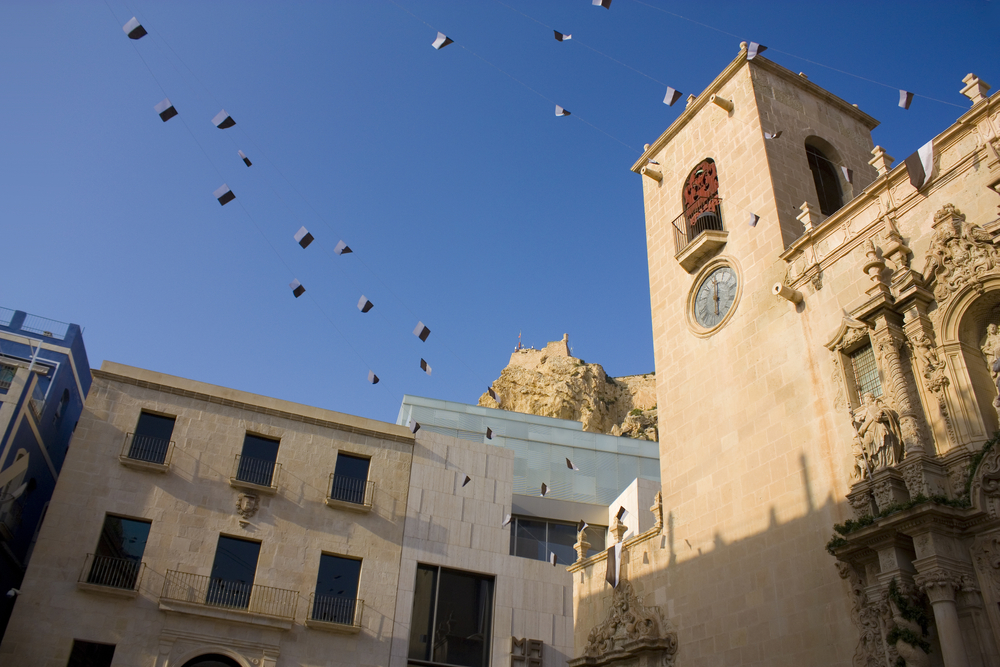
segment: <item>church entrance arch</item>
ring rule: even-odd
[[[185,662],[182,667],[244,667],[241,663],[225,655],[214,653],[199,656]]]

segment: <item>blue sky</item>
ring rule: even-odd
[[[799,72],[882,121],[873,138],[900,161],[967,110],[960,79],[969,72],[1000,86],[996,48],[997,2],[773,3],[676,3],[663,0],[615,0],[608,11],[585,0],[414,0],[308,3],[109,1],[105,2],[0,2],[0,213],[4,269],[0,305],[81,324],[93,367],[104,359],[381,420],[394,421],[403,393],[473,403],[505,365],[519,334],[537,348],[568,333],[575,354],[617,376],[654,370],[640,177],[628,167],[684,109],[662,105],[665,85],[697,94],[736,56],[740,40],[767,44],[766,57]],[[135,43],[120,27],[135,14],[151,34]],[[181,115],[163,124],[152,109],[166,94]],[[899,87],[949,104],[917,97],[909,111],[897,108]],[[238,199],[221,208],[211,193],[225,181]],[[318,240],[303,251],[291,237],[304,224]],[[210,120],[224,107],[238,126],[218,131]],[[457,42],[439,51],[430,48],[438,29]],[[419,318],[433,331],[425,343],[410,333]],[[356,253],[338,258],[332,248],[343,238]],[[366,315],[355,308],[362,292],[376,304]],[[308,290],[295,300],[287,284],[297,277]],[[573,35],[573,41],[558,43],[547,26]],[[571,118],[555,118],[553,101],[572,111]],[[383,380],[374,388],[365,381],[370,368]],[[255,165],[246,169],[236,152],[243,149]],[[434,368],[429,378],[418,367],[422,357]]]

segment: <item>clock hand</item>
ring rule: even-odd
[[[719,301],[718,286],[718,282],[716,278],[713,281],[714,294],[715,308],[715,314],[718,315],[719,313]]]

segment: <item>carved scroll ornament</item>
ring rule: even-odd
[[[640,657],[640,663],[649,663],[651,667],[673,667],[678,647],[677,635],[669,621],[663,618],[659,607],[646,608],[635,594],[631,584],[628,580],[622,580],[613,594],[611,607],[605,619],[591,630],[582,657],[567,662],[572,667],[612,665]],[[655,655],[655,661],[648,660]]]
[[[886,663],[883,647],[879,610],[878,606],[870,603],[861,578],[853,567],[846,563],[838,561],[836,565],[840,576],[849,583],[852,606],[852,619],[859,632],[859,639],[853,659],[853,667],[885,667]]]
[[[991,518],[1000,518],[1000,446],[994,445],[981,460],[970,485],[970,496],[975,506],[979,509],[986,512]]]
[[[979,225],[966,222],[966,216],[952,204],[947,204],[934,215],[933,227],[934,231],[925,260],[924,278],[929,286],[934,281],[934,295],[939,304],[943,304],[957,291],[967,285],[979,286],[986,274],[995,271],[1000,264],[1000,254],[993,244],[991,235]]]

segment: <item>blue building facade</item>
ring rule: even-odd
[[[91,384],[91,373],[80,327],[0,306],[0,636],[6,628],[26,566]]]

